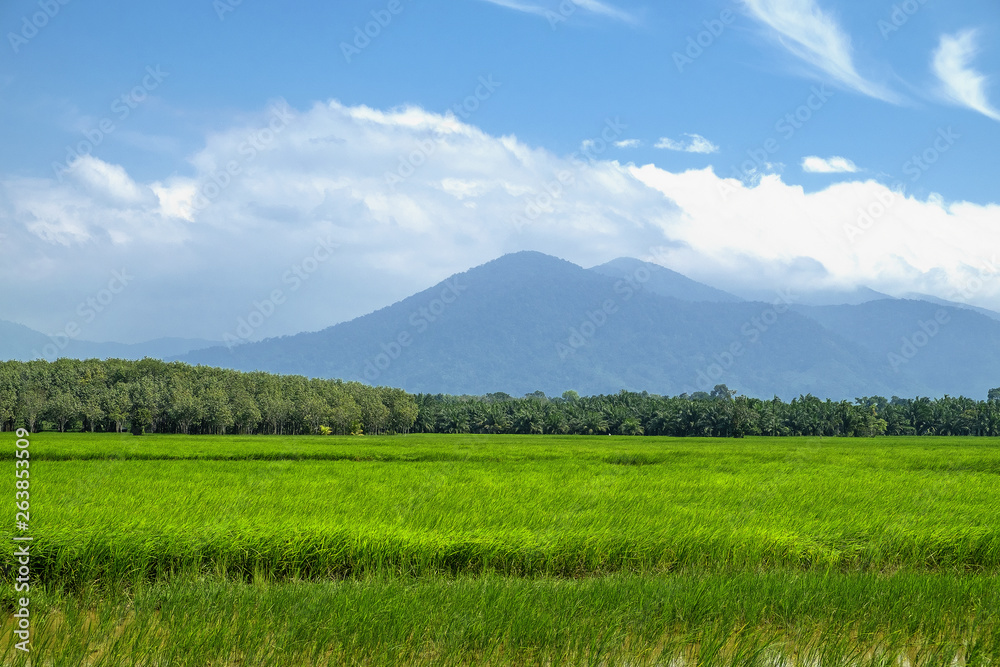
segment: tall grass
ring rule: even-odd
[[[1000,523],[1000,444],[990,439],[934,438],[851,440],[793,438],[732,441],[658,438],[423,436],[383,438],[144,437],[40,433],[32,439],[31,480],[34,665],[592,664],[597,665],[996,665],[1000,659]],[[13,609],[11,554],[0,551],[5,608]],[[24,664],[9,643],[2,664]]]
[[[903,655],[914,665],[987,665],[1000,660],[1000,592],[990,576],[905,572],[890,576],[852,573],[750,572],[721,575],[687,572],[668,576],[623,575],[586,579],[527,579],[487,576],[446,579],[383,577],[324,583],[255,581],[244,585],[220,579],[179,579],[136,587],[127,595],[86,590],[78,596],[50,589],[39,600],[36,664],[183,665],[507,665],[898,665]],[[4,665],[22,665],[9,641],[2,654]]]
[[[173,450],[174,460],[115,459],[53,460],[59,439],[42,447],[32,466],[34,570],[42,579],[82,584],[95,579],[152,580],[177,572],[218,573],[244,580],[259,571],[275,577],[338,578],[385,572],[408,575],[490,572],[521,576],[576,576],[614,572],[667,572],[688,567],[721,570],[779,568],[893,571],[900,568],[994,570],[1000,565],[1000,497],[995,470],[1000,451],[994,442],[964,451],[965,442],[927,447],[926,442],[751,440],[741,443],[643,439],[639,445],[614,439],[553,440],[506,438],[509,444],[452,442],[440,437],[437,448],[425,438],[395,438],[361,445],[354,461],[341,456],[352,445],[331,438],[329,446],[309,441],[287,455],[332,456],[332,460],[207,460],[181,446]],[[134,438],[161,457],[178,438]]]

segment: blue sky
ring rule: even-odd
[[[218,339],[277,289],[287,298],[252,338],[319,328],[381,307],[456,272],[514,250],[537,249],[589,266],[625,254],[650,259],[720,287],[849,289],[863,284],[896,295],[915,291],[1000,309],[1000,281],[992,281],[1000,223],[997,156],[1000,152],[1000,8],[994,0],[879,2],[776,0],[689,3],[594,0],[422,0],[276,3],[193,0],[161,5],[8,1],[0,9],[0,253],[4,255],[0,316],[47,332],[60,330],[123,267],[136,277],[80,334],[81,338],[135,340],[171,334]],[[289,278],[305,258],[313,271]]]

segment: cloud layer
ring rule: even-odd
[[[159,335],[191,335],[219,338],[271,291],[293,286],[285,275],[330,238],[341,250],[314,270],[255,337],[320,328],[380,307],[501,254],[531,248],[587,263],[643,252],[659,241],[676,209],[658,193],[645,187],[615,162],[599,159],[609,144],[598,136],[579,155],[562,157],[525,145],[512,136],[493,137],[453,117],[410,107],[385,111],[330,102],[299,112],[277,105],[251,122],[207,137],[205,147],[190,158],[192,174],[138,184],[123,167],[88,156],[77,162],[63,180],[8,177],[0,183],[0,227],[4,256],[19,258],[0,267],[3,281],[23,287],[0,295],[0,317],[49,330],[61,329],[79,303],[100,288],[110,271],[127,268],[137,275],[127,292],[81,335],[86,338],[144,338]]]
[[[684,213],[667,231],[671,238],[684,240],[682,245],[667,249],[661,255],[674,270],[736,289],[752,286],[801,290],[866,286],[890,294],[920,292],[958,301],[968,300],[997,308],[1000,291],[1000,268],[995,249],[1000,247],[1000,206],[959,202],[947,204],[936,198],[923,202],[872,180],[837,183],[821,191],[807,194],[801,187],[785,184],[778,175],[765,176],[752,188],[736,179],[721,179],[710,169],[673,173],[648,165],[631,169],[636,178],[674,200]]]
[[[515,250],[536,249],[588,266],[622,255],[661,259],[675,269],[714,284],[750,288],[867,286],[890,293],[923,292],[1000,308],[1000,280],[987,280],[970,294],[966,287],[994,257],[983,253],[1000,246],[1000,206],[924,200],[895,193],[876,181],[838,183],[813,194],[768,175],[753,187],[717,176],[711,168],[672,173],[652,165],[623,165],[602,155],[616,135],[610,119],[606,139],[592,139],[584,152],[565,157],[527,145],[513,136],[491,136],[469,123],[414,107],[382,110],[331,102],[298,111],[279,103],[244,124],[207,136],[204,147],[190,158],[190,173],[140,183],[123,166],[83,157],[62,180],[8,176],[0,182],[0,243],[5,258],[0,279],[19,288],[0,293],[0,315],[54,333],[78,318],[78,305],[101,291],[115,271],[127,270],[135,279],[93,321],[81,322],[80,338],[136,340],[171,334],[219,339],[280,289],[284,300],[253,333],[254,338],[321,328],[391,303],[457,272]]]

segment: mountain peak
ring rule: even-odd
[[[474,271],[478,269],[507,267],[522,268],[544,268],[556,267],[581,269],[581,267],[566,260],[537,251],[529,250],[523,250],[505,254],[468,271]]]
[[[620,278],[628,275],[635,279],[648,274],[648,278],[645,282],[644,289],[657,294],[691,302],[737,303],[744,301],[740,297],[693,280],[677,272],[660,265],[628,257],[620,257],[604,264],[593,267],[589,270],[610,277]]]

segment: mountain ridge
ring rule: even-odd
[[[222,356],[218,348],[198,351],[178,357],[181,361],[391,384],[413,392],[475,394],[504,391],[513,395],[539,390],[557,394],[567,389],[590,393],[611,393],[624,389],[666,394],[710,390],[715,383],[725,383],[741,392],[764,397],[810,393],[837,399],[876,394],[939,394],[934,382],[945,378],[950,391],[955,379],[928,368],[940,354],[926,356],[923,363],[890,365],[884,348],[836,323],[837,318],[851,320],[855,308],[883,301],[867,301],[834,314],[811,310],[825,306],[800,306],[787,302],[684,300],[652,289],[654,271],[638,260],[616,261],[589,269],[539,253],[510,254],[460,273],[385,308],[323,330],[235,347]],[[925,317],[929,304],[906,306],[889,322]],[[1000,373],[1000,360],[994,360],[979,374],[969,392],[980,391],[981,376]],[[733,296],[691,281],[708,291],[694,290],[701,296]],[[1000,334],[1000,325],[991,335],[976,333],[976,341]],[[986,317],[971,324],[982,328]],[[897,335],[886,323],[886,335]]]
[[[58,356],[140,358],[144,356],[250,371],[258,370],[396,386],[411,392],[466,394],[545,392],[556,396],[569,388],[585,394],[614,393],[622,389],[669,395],[709,391],[718,383],[756,397],[813,395],[836,399],[870,395],[980,395],[999,382],[1000,323],[972,310],[928,301],[887,298],[862,301],[855,305],[803,305],[788,293],[768,301],[747,301],[667,269],[631,258],[622,258],[588,269],[542,253],[526,251],[508,254],[449,277],[434,285],[366,315],[322,329],[227,347],[209,341],[164,339],[133,345],[70,340]],[[0,322],[0,350],[7,359],[18,344],[20,358],[53,343],[50,338],[17,324]],[[968,350],[983,351],[972,362]]]

